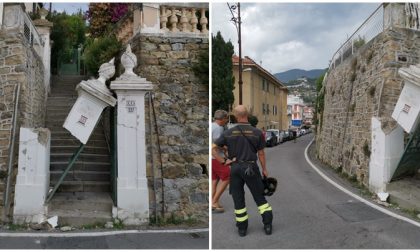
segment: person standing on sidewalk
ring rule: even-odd
[[[265,154],[264,152],[265,142],[262,131],[251,126],[248,122],[248,112],[245,106],[239,105],[234,110],[234,114],[238,122],[236,126],[224,132],[221,137],[216,140],[212,147],[212,151],[217,159],[221,159],[218,153],[226,146],[228,150],[228,157],[225,161],[225,164],[231,164],[230,193],[232,196],[234,203],[236,219],[236,225],[238,228],[238,232],[241,237],[246,236],[248,225],[248,216],[245,204],[244,185],[246,184],[250,191],[257,205],[263,221],[265,234],[270,235],[272,232],[272,221],[273,217],[272,208],[266,200],[263,193],[264,187],[260,171],[256,161],[259,159],[261,166],[263,175],[268,177],[268,172],[266,168]]]
[[[213,154],[212,161],[212,212],[219,213],[224,212],[224,208],[220,205],[219,200],[229,183],[230,173],[230,167],[225,164],[225,159],[224,150],[218,150],[218,159]],[[228,121],[228,113],[223,110],[217,110],[214,114],[214,121],[211,126],[212,130],[212,143],[216,140],[222,135],[224,131],[224,127]]]

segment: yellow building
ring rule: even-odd
[[[261,129],[277,129],[284,130],[288,129],[287,108],[287,97],[288,89],[280,81],[250,58],[246,56],[242,61],[243,68],[242,79],[242,104],[246,106],[252,114],[257,117],[259,121],[257,127]],[[235,78],[234,101],[233,107],[239,105],[239,86],[238,82],[239,78],[239,57],[235,55],[232,57],[233,67],[233,74]]]

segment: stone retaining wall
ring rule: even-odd
[[[20,92],[16,132],[15,139],[15,152],[13,166],[13,176],[16,174],[17,170],[17,154],[19,139],[19,127],[26,127],[33,128],[40,127],[44,127],[45,123],[46,100],[46,94],[44,82],[44,69],[42,60],[36,53],[33,48],[29,46],[23,36],[18,30],[0,30],[0,204],[0,208],[3,209],[3,196],[7,177],[8,161],[10,152],[9,147],[11,139],[12,129],[12,123],[15,104],[16,99],[15,94],[16,86],[20,85]],[[11,180],[14,186],[15,177]]]
[[[398,68],[420,63],[420,32],[415,30],[394,27],[383,32],[367,44],[360,48],[358,52],[334,69],[330,70],[325,80],[323,89],[325,97],[324,109],[321,123],[318,127],[317,138],[317,151],[319,159],[331,166],[348,174],[367,186],[370,156],[371,152],[371,118],[375,116],[380,118],[383,131],[389,132],[396,127],[396,121],[390,118],[402,89],[403,80],[398,74]]]
[[[200,52],[208,53],[208,38],[199,37],[195,35],[189,37],[178,35],[141,34],[136,36],[130,41],[133,53],[137,55],[139,65],[134,71],[154,84],[154,101],[161,153],[163,170],[164,198],[165,211],[167,216],[173,214],[183,219],[192,218],[208,223],[208,171],[209,167],[208,160],[208,137],[209,113],[208,86],[201,83],[192,70],[192,65],[198,61],[198,56]],[[149,179],[149,184],[151,213],[160,212],[162,199],[162,177],[160,165],[160,160],[154,123],[149,104],[149,99],[146,95],[146,137],[148,154],[147,155],[147,175]],[[155,185],[152,181],[155,176]],[[153,157],[153,168],[152,165],[152,153]],[[155,206],[155,195],[157,204]]]

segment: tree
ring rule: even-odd
[[[234,82],[233,71],[232,56],[234,52],[234,48],[231,42],[225,42],[219,31],[216,36],[212,37],[212,108],[213,112],[219,109],[223,109],[228,111],[234,101],[233,88],[234,90]]]
[[[104,36],[104,34],[110,31],[113,23],[118,22],[128,11],[128,3],[89,3],[89,9],[86,14],[87,18],[89,22],[89,30],[93,38]]]
[[[86,31],[86,25],[84,20],[82,11],[80,10],[78,13],[70,15],[66,14],[66,12],[60,13],[54,11],[49,17],[50,21],[53,22],[53,26],[51,34],[51,40],[54,41],[51,51],[51,62],[53,74],[57,72],[57,68],[60,62],[67,61],[71,59],[73,54],[73,50],[84,44],[86,39],[85,35]]]

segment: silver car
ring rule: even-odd
[[[280,130],[276,129],[268,129],[267,132],[271,132],[274,133],[277,138],[277,143],[282,143],[283,141],[283,136],[284,138],[283,134],[280,133]]]

